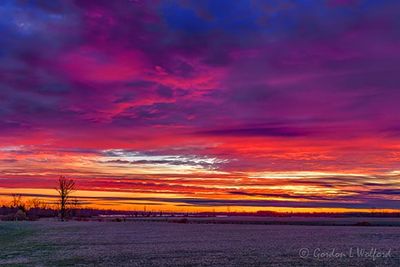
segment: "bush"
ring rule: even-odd
[[[21,209],[17,211],[14,216],[16,221],[28,220],[27,219],[26,213],[22,210]]]
[[[14,221],[15,219],[14,214],[6,214],[8,215],[3,215],[1,218],[2,221]]]
[[[0,219],[3,221],[21,221],[28,220],[28,218],[25,212],[21,210],[19,210],[15,213],[11,213],[6,215],[1,216]]]

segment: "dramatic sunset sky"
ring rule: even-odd
[[[295,211],[392,210],[400,207],[400,0],[200,0],[132,1],[48,0],[1,0],[0,5],[0,197],[5,202],[12,193],[51,200],[59,174],[75,179],[79,190],[75,193],[85,205],[104,208],[188,211],[233,210],[291,210]]]

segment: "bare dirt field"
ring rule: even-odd
[[[0,222],[0,266],[400,266],[400,227],[315,226],[293,225],[200,224],[184,224],[160,222],[131,221],[127,222],[71,222],[39,221],[37,222]]]

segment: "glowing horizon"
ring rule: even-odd
[[[13,192],[29,198],[53,199],[57,179],[61,175],[75,179],[78,190],[76,194],[86,206],[119,209],[137,209],[145,205],[159,210],[218,211],[229,209],[240,211],[273,210],[335,211],[378,210],[400,210],[400,111],[399,100],[400,40],[397,11],[400,5],[395,1],[339,0],[315,1],[154,1],[59,1],[25,2],[4,1],[0,6],[0,61],[0,198],[6,201]]]

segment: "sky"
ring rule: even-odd
[[[295,211],[394,210],[400,209],[400,15],[400,2],[396,0],[202,0],[131,1],[85,0],[3,1],[0,6],[0,198],[5,199],[15,192],[29,198],[54,199],[57,178],[62,175],[75,180],[78,190],[74,193],[84,205],[101,208],[188,211],[232,210],[239,211],[273,210]]]

